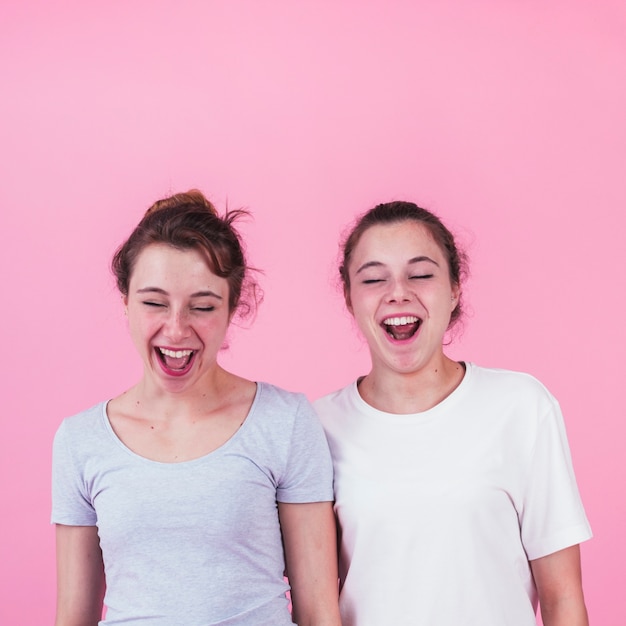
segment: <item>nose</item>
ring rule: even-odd
[[[389,280],[389,288],[386,297],[387,302],[394,303],[403,302],[407,302],[412,299],[412,295],[409,284],[404,280]]]
[[[172,309],[164,325],[163,332],[166,337],[174,342],[177,342],[189,336],[190,332],[188,317],[185,311]]]

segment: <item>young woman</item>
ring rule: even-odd
[[[534,626],[538,600],[545,626],[584,626],[588,623],[581,585],[579,544],[591,535],[575,483],[562,417],[557,402],[537,380],[528,375],[453,361],[444,354],[444,335],[461,314],[461,283],[466,264],[450,232],[435,215],[407,201],[379,205],[361,217],[344,243],[340,272],[347,304],[371,352],[372,371],[344,389],[318,400],[316,405],[329,441],[335,469],[335,509],[340,529],[340,603],[343,626],[387,626],[391,624],[435,626]]]
[[[238,310],[252,304],[241,297],[250,281],[240,240],[231,223],[241,212],[232,212],[220,217],[200,192],[192,190],[155,203],[114,257],[112,265],[128,319],[129,330],[143,364],[143,378],[123,394],[62,422],[54,442],[52,521],[57,524],[58,596],[56,626],[134,625],[141,626],[275,626],[292,624],[284,578],[286,568],[291,586],[293,621],[301,625],[337,626],[340,622],[337,601],[336,538],[332,506],[332,464],[321,426],[304,396],[244,379],[222,369],[217,359],[231,320]]]

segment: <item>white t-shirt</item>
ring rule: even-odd
[[[429,411],[408,415],[389,414],[374,409],[361,398],[355,383],[314,403],[327,434],[334,462],[336,511],[341,533],[340,566],[340,604],[344,626],[528,626],[536,624],[537,594],[528,562],[592,537],[576,485],[562,417],[557,401],[537,380],[526,374],[482,368],[469,363],[463,380],[451,395]]]
[[[63,421],[54,442],[52,521],[60,524],[97,526],[105,566],[107,615],[102,625],[173,626],[292,626],[284,577],[285,564],[276,502],[297,503],[332,500],[332,463],[322,428],[306,398],[260,382],[250,412],[239,430],[221,447],[199,459],[178,463],[160,463],[136,455],[121,442],[111,428],[104,403]]]

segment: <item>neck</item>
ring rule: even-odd
[[[371,372],[359,383],[359,391],[362,398],[369,404],[375,408],[382,411],[395,414],[409,414],[423,412],[437,405],[452,393],[458,386],[464,377],[465,369],[464,364],[453,361],[444,356],[440,363],[416,372],[406,373],[400,373],[384,369],[373,367]]]
[[[145,376],[128,392],[129,398],[141,412],[148,412],[156,418],[169,421],[173,419],[182,420],[194,419],[213,410],[223,402],[225,397],[229,396],[237,377],[217,366],[208,375],[188,389],[177,391],[174,387],[170,390],[164,388]]]

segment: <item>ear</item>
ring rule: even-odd
[[[455,309],[459,302],[461,294],[461,290],[459,284],[452,284],[451,301],[451,312]]]
[[[353,315],[353,311],[350,294],[349,290],[344,283],[343,292],[344,298],[347,310]]]
[[[128,314],[128,295],[122,295],[121,298],[124,308],[124,313],[126,317]]]

